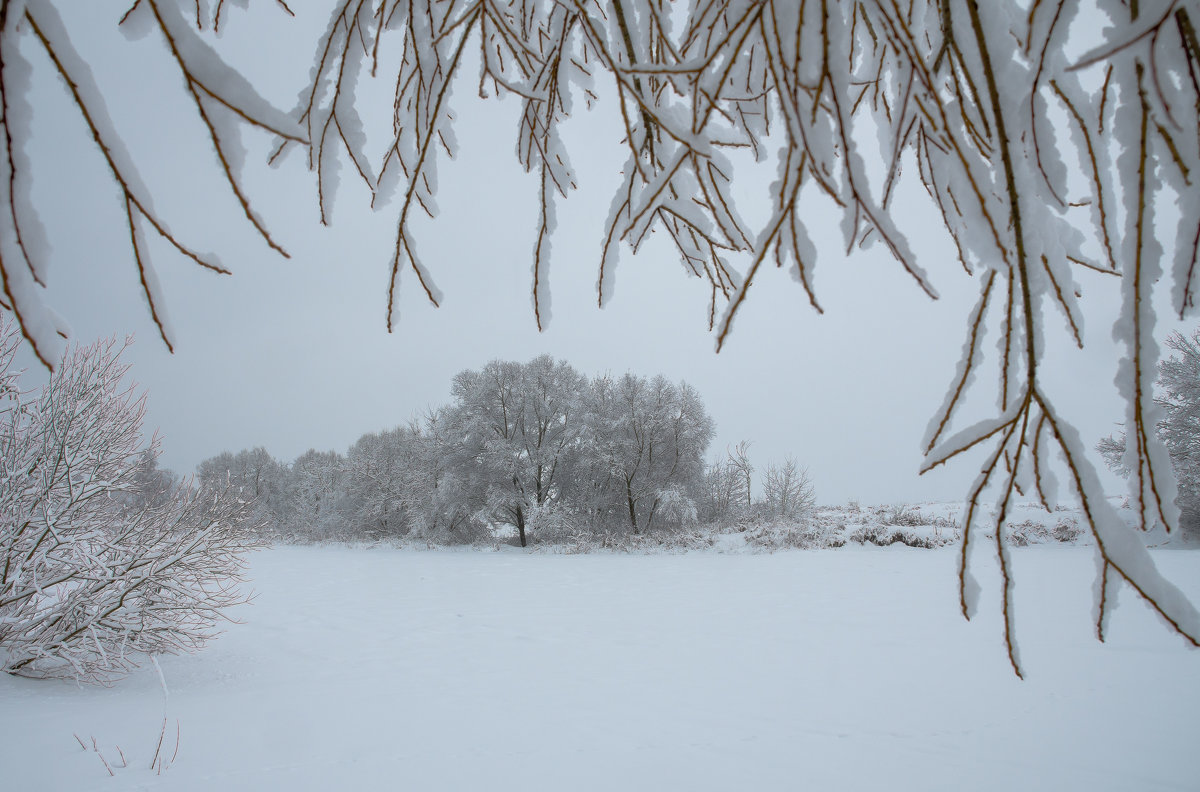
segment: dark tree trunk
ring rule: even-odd
[[[627,500],[630,519],[633,532],[636,534],[638,533],[638,526],[637,522],[634,498],[633,497],[630,484],[627,482],[626,490],[627,494]]]
[[[519,535],[521,547],[527,547],[527,542],[525,530],[525,523],[522,508],[518,506],[516,509],[516,519]]]

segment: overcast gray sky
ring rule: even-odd
[[[612,102],[579,114],[566,131],[581,188],[560,206],[550,272],[553,320],[545,333],[535,329],[529,294],[538,184],[514,162],[517,101],[478,101],[472,73],[454,94],[460,157],[439,162],[441,216],[415,225],[418,248],[446,298],[440,310],[428,306],[410,271],[402,277],[400,324],[390,336],[385,329],[386,294],[396,206],[370,211],[366,191],[344,171],[331,228],[319,227],[314,181],[299,150],[273,170],[263,165],[271,139],[245,130],[247,190],[275,236],[294,256],[285,261],[255,238],[217,178],[216,166],[160,40],[127,40],[115,27],[128,2],[96,1],[85,8],[63,2],[71,35],[110,98],[110,109],[162,211],[192,244],[219,253],[235,275],[216,277],[155,242],[152,253],[179,343],[173,356],[159,343],[139,288],[117,192],[48,61],[29,40],[23,50],[34,62],[35,201],[54,247],[49,301],[69,319],[77,340],[134,332],[133,375],[149,391],[148,428],[161,430],[164,465],[185,473],[209,455],[261,445],[285,461],[311,448],[345,450],[360,434],[396,425],[448,399],[452,374],[497,358],[524,360],[543,352],[565,359],[586,374],[627,371],[686,380],[698,388],[718,427],[713,453],[746,438],[760,467],[791,455],[811,470],[820,502],[958,500],[979,469],[976,458],[919,478],[921,434],[950,382],[978,285],[961,271],[935,211],[911,176],[905,185],[903,221],[942,299],[928,300],[881,248],[844,257],[835,216],[815,204],[810,227],[822,251],[814,281],[826,314],[816,315],[799,285],[781,271],[766,271],[753,287],[730,344],[718,355],[706,326],[708,286],[685,273],[671,250],[658,239],[635,257],[623,251],[614,297],[603,311],[596,308],[595,281],[605,217],[624,157]],[[1112,383],[1118,351],[1109,337],[1118,283],[1079,275],[1088,312],[1086,350],[1051,349],[1061,407],[1090,441],[1110,432],[1123,413]],[[250,10],[233,8],[222,47],[277,106],[290,109],[306,80],[321,15],[291,20],[267,3]],[[738,183],[745,216],[764,206],[769,171]],[[382,82],[363,91],[387,128],[391,86]],[[1047,337],[1064,337],[1061,317],[1050,316]],[[1106,472],[1111,491],[1121,486]]]

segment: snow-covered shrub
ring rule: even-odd
[[[1082,530],[1075,519],[1070,517],[1060,517],[1053,526],[1039,520],[1026,520],[1009,524],[1005,529],[1007,540],[1015,546],[1023,546],[1055,542],[1066,543],[1074,542],[1082,536]]]
[[[918,509],[903,505],[897,505],[881,511],[881,521],[883,525],[914,527],[930,525],[934,524],[934,519],[923,514]]]
[[[582,524],[578,516],[570,507],[551,502],[531,505],[525,512],[525,526],[527,534],[537,543],[573,546],[587,539],[588,532]]]
[[[494,539],[484,512],[470,514],[459,509],[445,519],[439,519],[427,522],[423,519],[411,524],[409,532],[405,536],[405,540],[415,540],[423,542],[430,546],[461,546],[487,543]]]
[[[256,543],[254,531],[244,518],[245,505],[226,491],[197,491],[182,481],[165,493],[144,491],[145,484],[156,480],[150,467],[157,453],[157,442],[143,446],[144,397],[121,383],[127,367],[118,361],[123,347],[111,341],[71,350],[56,368],[47,384],[31,399],[17,392],[10,371],[15,334],[8,324],[0,357],[4,403],[0,418],[0,665],[9,673],[38,677],[70,677],[91,682],[104,682],[135,667],[138,655],[195,650],[211,637],[224,609],[247,599],[239,587],[244,552]]]
[[[744,533],[746,543],[751,547],[768,550],[785,549],[818,549],[844,546],[846,539],[837,526],[826,521],[813,520],[795,521],[783,521],[769,520],[756,523],[747,527]]]
[[[1036,521],[1028,520],[1009,524],[1005,529],[1005,536],[1012,545],[1020,547],[1032,544],[1039,544],[1048,542],[1051,536],[1050,531],[1044,524]]]
[[[788,456],[781,465],[769,465],[763,480],[763,494],[760,507],[770,517],[792,521],[805,520],[815,507],[816,501],[814,488],[807,469],[800,466],[795,459]]]
[[[904,544],[910,547],[927,549],[943,546],[953,539],[925,532],[919,532],[910,527],[899,527],[872,523],[860,527],[852,532],[848,539],[863,545],[869,543],[879,546],[887,546],[898,543]]]
[[[658,492],[656,517],[660,528],[665,527],[669,529],[689,529],[695,526],[698,521],[696,504],[691,498],[676,488],[668,488]]]

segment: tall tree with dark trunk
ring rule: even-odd
[[[527,544],[527,515],[531,506],[544,506],[556,495],[559,470],[567,464],[564,457],[577,450],[577,411],[586,379],[568,364],[543,355],[527,363],[492,361],[479,371],[463,371],[455,377],[452,388],[455,402],[446,413],[446,420],[474,474],[476,496],[498,521],[509,523],[517,528],[522,546]]]
[[[714,430],[713,422],[706,412],[697,392],[685,383],[675,385],[659,375],[651,380],[627,373],[620,378],[598,377],[591,382],[585,409],[587,430],[583,441],[588,453],[593,454],[608,480],[601,497],[619,502],[632,532],[639,533],[652,527],[662,505],[667,502],[678,503],[680,496],[694,502],[703,487],[704,455]]]

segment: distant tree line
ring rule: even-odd
[[[220,454],[201,463],[196,474],[202,487],[239,489],[251,505],[252,519],[271,538],[292,541],[346,541],[405,537],[435,543],[468,543],[493,537],[495,530],[509,526],[524,547],[532,537],[553,541],[583,534],[643,534],[761,516],[799,520],[814,502],[806,472],[792,461],[767,469],[758,500],[751,496],[754,470],[744,443],[705,463],[715,426],[696,390],[685,383],[634,375],[586,377],[567,363],[543,355],[528,362],[493,361],[479,370],[465,370],[453,378],[451,403],[399,427],[364,435],[344,453],[308,450],[289,464],[276,460],[263,448]]]

